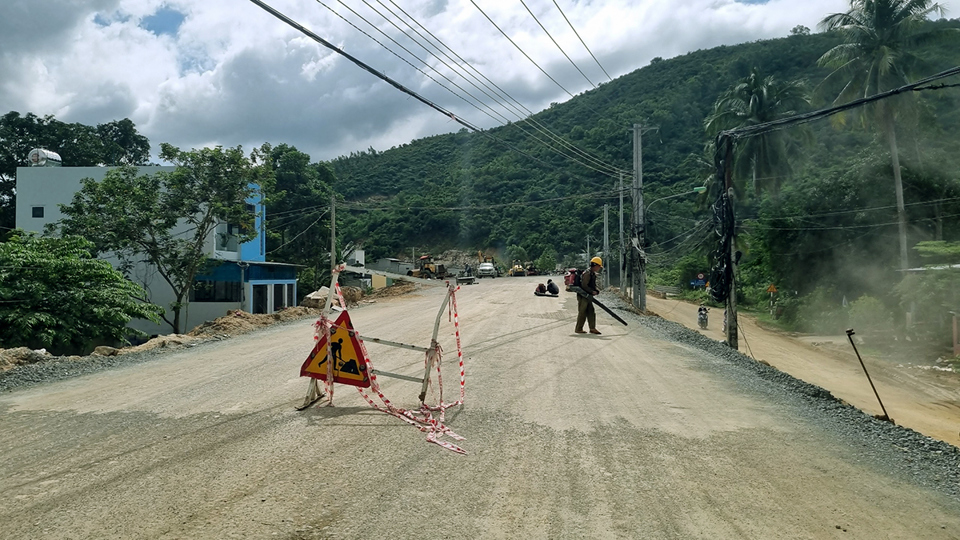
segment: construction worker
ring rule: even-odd
[[[559,293],[559,289],[557,285],[551,280],[553,279],[548,279],[546,286],[547,292],[548,293],[554,295],[558,295]]]
[[[578,315],[575,329],[575,333],[581,334],[587,332],[583,330],[584,322],[587,322],[590,328],[589,333],[594,334],[602,334],[596,327],[596,315],[592,297],[598,295],[600,291],[598,286],[597,273],[601,271],[603,266],[601,257],[593,257],[590,262],[590,266],[589,270],[583,272],[580,282],[580,287],[586,294],[578,294],[577,298],[578,302]]]

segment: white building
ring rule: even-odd
[[[189,300],[181,312],[181,331],[188,331],[200,324],[224,315],[229,311],[238,309],[253,313],[271,313],[296,304],[296,265],[265,262],[265,236],[263,228],[263,206],[261,200],[247,200],[249,210],[260,214],[256,221],[257,238],[244,243],[239,243],[231,225],[222,222],[207,240],[205,248],[212,262],[212,267],[196,277]],[[47,224],[56,223],[64,217],[58,205],[71,203],[84,178],[103,179],[110,167],[86,167],[36,166],[17,168],[16,226],[26,231],[41,232]],[[172,289],[152,265],[142,259],[132,269],[127,277],[145,287],[151,302],[167,309],[167,320],[174,320],[168,305],[175,299]],[[128,325],[151,335],[171,333],[171,326],[163,322],[159,325],[146,320],[134,320]],[[175,167],[139,167],[141,173],[171,172]],[[108,258],[116,267],[118,259]]]

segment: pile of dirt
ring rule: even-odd
[[[8,370],[20,365],[42,362],[54,357],[44,349],[37,350],[33,350],[27,347],[17,347],[10,349],[0,349],[0,372]]]
[[[115,349],[113,353],[107,350],[98,350],[94,353],[106,356],[110,356],[116,354],[126,354],[139,352],[162,348],[169,348],[183,346],[201,340],[194,335],[176,334],[170,334],[168,335],[161,335],[153,338],[144,343],[136,346],[119,349]]]
[[[238,310],[232,310],[226,315],[199,325],[190,332],[187,336],[199,338],[213,336],[230,336],[242,334],[257,329],[269,326],[281,322],[311,317],[319,316],[320,312],[318,309],[299,306],[285,309],[272,314],[253,314]]]
[[[305,296],[299,306],[308,308],[321,309],[326,305],[329,288],[325,286]],[[363,299],[364,295],[362,289],[355,287],[345,286],[341,288],[341,292],[348,307],[357,305]],[[339,306],[339,300],[335,295],[332,299],[332,305]]]
[[[447,268],[454,269],[462,269],[467,264],[474,268],[479,264],[478,255],[476,252],[469,252],[458,250],[447,250],[437,257],[436,260],[445,264]]]
[[[399,296],[410,293],[418,288],[418,284],[401,280],[397,280],[392,286],[374,290],[371,294],[367,295],[367,298],[375,298]]]

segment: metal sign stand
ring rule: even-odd
[[[430,286],[445,286],[448,292],[441,304],[436,317],[430,347],[425,347],[397,342],[379,338],[363,336],[365,342],[422,352],[426,354],[425,368],[421,378],[379,370],[372,370],[373,375],[420,383],[421,389],[418,397],[421,404],[425,401],[430,382],[430,374],[437,364],[440,349],[438,338],[441,319],[444,311],[448,306],[452,295],[458,288],[456,284],[449,281],[430,280],[386,272],[365,269],[360,267],[340,266],[333,273],[326,303],[318,325],[329,332],[329,319],[334,291],[339,273],[343,271],[349,271],[362,274],[372,274],[419,283]],[[326,382],[327,392],[320,391],[318,380],[311,377],[303,404],[295,408],[302,411],[326,397],[328,393],[332,396],[332,373]],[[328,367],[332,368],[332,360],[328,360]]]

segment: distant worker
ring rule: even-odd
[[[547,291],[550,295],[551,294],[555,295],[559,293],[559,289],[557,285],[551,280],[553,279],[548,279],[547,286],[546,284]]]
[[[580,334],[587,332],[583,330],[584,322],[588,322],[591,334],[602,334],[596,328],[596,314],[592,297],[600,293],[597,280],[597,273],[603,269],[601,257],[593,257],[590,262],[590,268],[582,273],[580,284],[582,292],[578,293],[578,315],[574,332]]]

